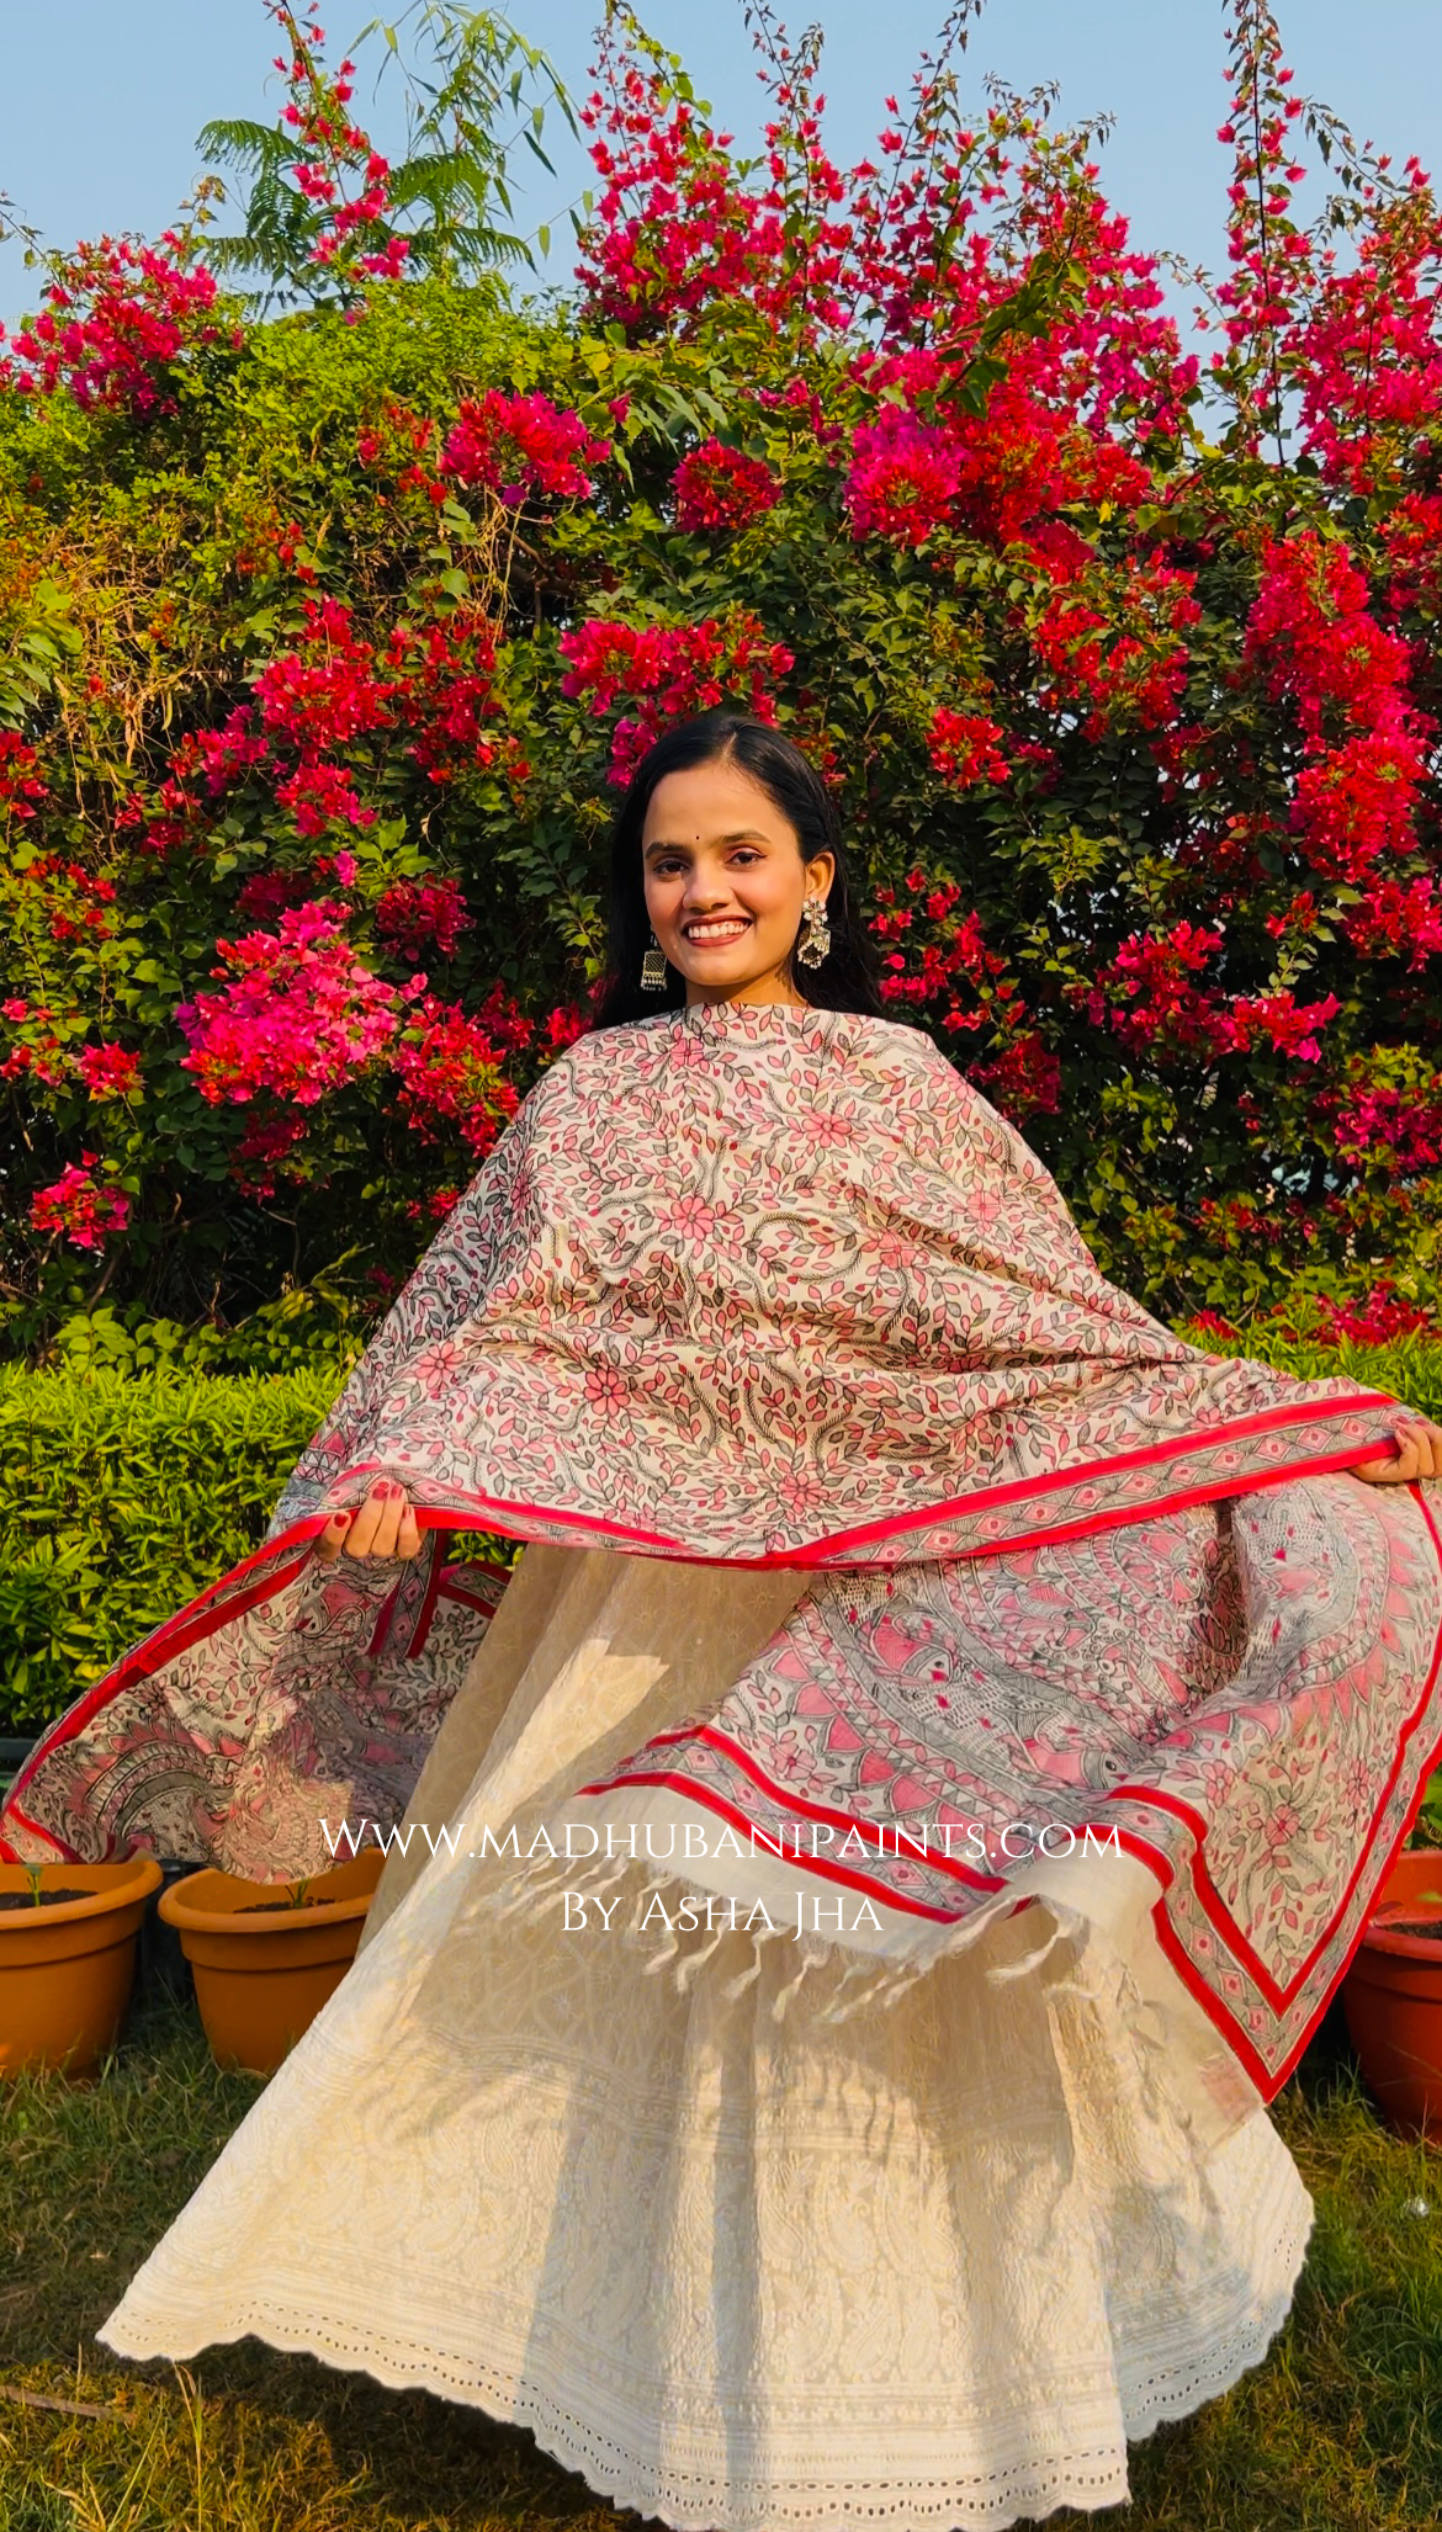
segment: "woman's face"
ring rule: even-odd
[[[807,898],[823,904],[835,874],[835,857],[827,851],[804,863],[796,831],[763,788],[728,758],[665,776],[648,805],[642,842],[645,900],[651,923],[668,961],[686,979],[686,1002],[800,1002],[789,964]]]

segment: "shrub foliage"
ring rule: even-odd
[[[216,287],[195,228],[143,250],[106,241],[56,265],[43,314],[0,349],[0,814],[8,820],[0,1045],[11,1226],[3,1276],[13,1344],[33,1348],[78,1304],[228,1324],[357,1247],[373,1303],[390,1294],[539,1069],[579,1029],[600,968],[603,837],[620,781],[664,722],[727,696],[785,724],[836,780],[895,999],[1025,1131],[1054,1169],[1104,1267],[1169,1317],[1206,1308],[1217,1333],[1288,1286],[1298,1327],[1381,1336],[1435,1324],[1442,1140],[1437,735],[1442,568],[1442,210],[1422,169],[1371,160],[1294,87],[1262,0],[1234,0],[1229,35],[1230,268],[1210,297],[1211,360],[1184,353],[1152,260],[1105,202],[1087,134],[1055,129],[1043,101],[969,90],[957,42],[925,65],[867,163],[836,167],[819,122],[817,53],[753,9],[771,104],[763,154],[748,162],[715,132],[680,67],[614,7],[586,114],[600,185],[572,296],[542,303],[410,253],[379,161],[326,82],[314,28],[291,20],[292,138],[317,282],[311,305],[260,317]],[[1297,188],[1325,160],[1331,193],[1309,226]]]

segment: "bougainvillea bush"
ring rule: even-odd
[[[794,733],[837,783],[895,1013],[922,1025],[1048,1159],[1105,1268],[1164,1314],[1217,1329],[1278,1306],[1308,1332],[1384,1340],[1437,1325],[1442,1129],[1438,739],[1442,702],[1442,209],[1422,168],[1368,160],[1335,119],[1296,97],[1269,11],[1241,0],[1232,14],[1218,183],[1228,185],[1230,257],[1197,352],[1184,350],[1153,261],[1106,203],[1088,137],[964,76],[965,6],[860,167],[834,166],[823,139],[815,52],[751,11],[770,104],[763,152],[750,161],[712,127],[679,66],[613,10],[585,117],[598,176],[573,294],[545,304],[411,274],[376,155],[306,25],[285,12],[297,186],[317,211],[315,304],[264,322],[214,287],[196,228],[144,249],[103,240],[56,267],[41,315],[0,347],[0,812],[8,822],[0,1044],[9,1185],[5,1296],[12,1346],[34,1350],[79,1305],[227,1324],[351,1252],[379,1309],[541,1069],[582,1027],[601,961],[604,836],[621,782],[667,720],[733,698]]]

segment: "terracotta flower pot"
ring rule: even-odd
[[[118,2036],[133,1986],[137,1937],[148,1899],[162,1880],[161,1866],[143,1854],[119,1863],[48,1864],[40,1868],[40,1889],[78,1888],[88,1895],[56,1904],[0,1911],[0,2077],[13,2077],[22,2069],[63,2069],[70,2080],[87,2080]],[[29,1878],[22,1864],[0,1864],[0,1893],[29,1893]]]
[[[1389,2124],[1399,2132],[1442,2147],[1442,1899],[1423,1899],[1423,1891],[1442,1893],[1442,1849],[1420,1848],[1400,1854],[1387,1879],[1342,1987],[1345,2018],[1367,2083]],[[1397,1925],[1437,1922],[1438,1938],[1395,1931]]]
[[[303,1906],[279,1909],[272,1903],[287,1898],[287,1885],[247,1880],[212,1868],[199,1871],[166,1890],[159,1903],[161,1918],[178,1929],[186,1958],[190,1961],[202,2020],[217,2064],[260,2074],[272,2073],[334,1992],[355,1954],[362,1925],[385,1859],[377,1847],[310,1881]]]

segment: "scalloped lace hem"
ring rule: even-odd
[[[1091,2513],[1129,2500],[1126,2445],[1218,2398],[1264,2358],[1288,2316],[1313,2223],[1311,2201],[1292,2197],[1260,2264],[1271,2285],[1263,2312],[1178,2363],[1128,2370],[1118,2388],[1122,2432],[1066,2453],[1023,2452],[938,2476],[909,2476],[894,2439],[887,2478],[741,2476],[735,2467],[739,2436],[727,2437],[730,2477],[723,2477],[721,2459],[710,2473],[657,2468],[623,2439],[584,2419],[543,2387],[474,2361],[462,2363],[361,2320],[330,2318],[324,2326],[273,2300],[246,2298],[227,2308],[223,2328],[209,2322],[182,2346],[171,2333],[166,2355],[188,2358],[205,2346],[254,2335],[278,2349],[370,2375],[390,2389],[422,2389],[531,2432],[540,2448],[603,2499],[681,2532],[760,2532],[779,2524],[801,2532],[858,2532],[870,2525],[896,2532],[992,2532],[1063,2507]],[[131,2344],[116,2312],[95,2336],[116,2354],[142,2361],[148,2353]]]

